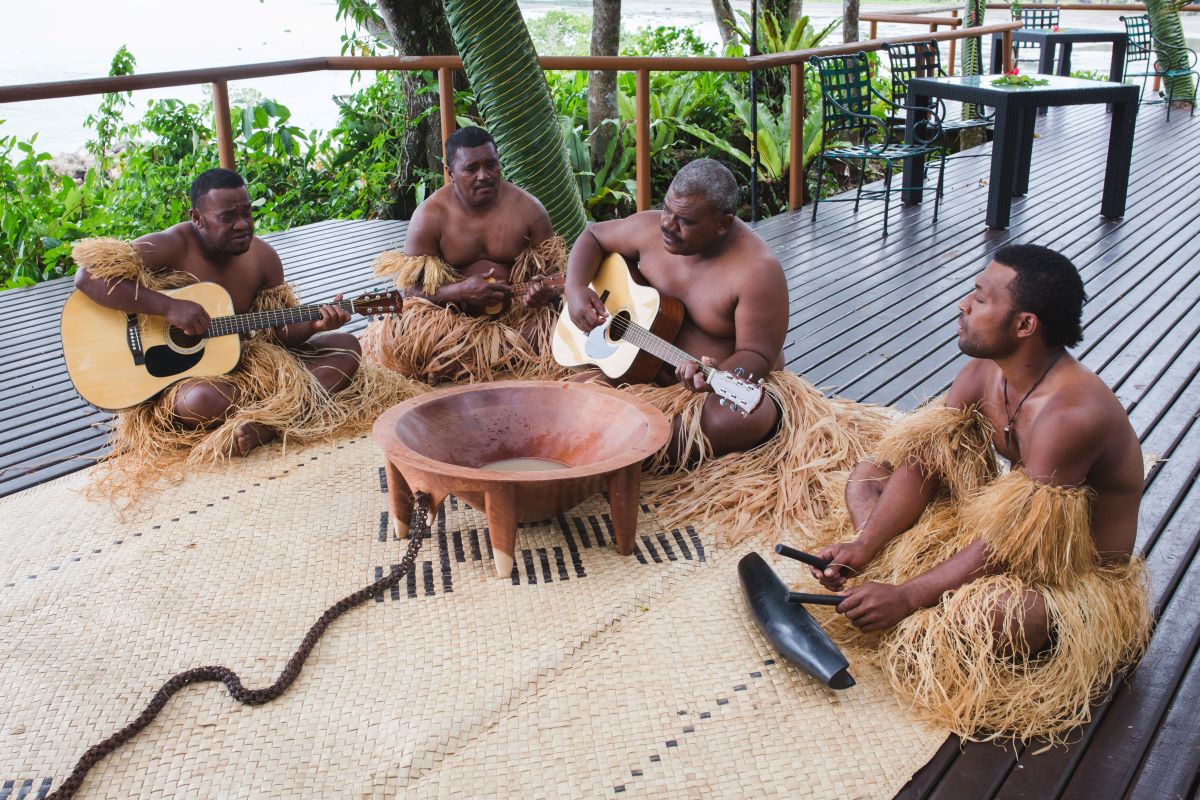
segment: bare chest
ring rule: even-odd
[[[662,258],[643,258],[639,268],[646,281],[658,291],[681,302],[686,310],[685,324],[694,327],[708,336],[717,339],[731,339],[735,336],[734,316],[737,300],[737,287],[729,277],[714,269],[685,265]]]
[[[263,283],[261,271],[253,264],[240,259],[233,262],[226,269],[216,269],[202,258],[186,259],[179,270],[192,276],[198,281],[212,282],[221,286],[230,294],[236,313],[246,313],[251,310]]]
[[[456,219],[444,228],[438,243],[442,258],[450,265],[469,274],[471,265],[482,261],[510,266],[529,245],[530,237],[528,227],[501,219],[498,214],[487,222],[471,219]]]

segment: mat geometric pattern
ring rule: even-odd
[[[651,509],[642,507],[635,556],[622,559],[615,551],[604,499],[598,495],[559,519],[521,527],[512,580],[494,578],[483,515],[451,499],[418,556],[416,572],[395,591],[351,611],[331,626],[289,692],[265,707],[241,707],[216,683],[182,690],[148,728],[92,770],[80,798],[390,797],[891,797],[936,749],[946,732],[923,727],[889,695],[879,674],[852,664],[858,685],[839,694],[776,658],[748,618],[737,583],[735,563],[749,549],[767,550],[765,541],[717,551],[712,530],[663,530]],[[132,720],[164,680],[187,667],[224,663],[253,688],[272,683],[310,625],[328,605],[393,569],[405,547],[389,531],[378,451],[367,436],[283,453],[277,446],[154,495],[147,507],[121,515],[80,495],[86,471],[0,500],[0,798],[38,797],[63,780],[85,748]],[[786,580],[800,577],[798,564],[768,558]]]

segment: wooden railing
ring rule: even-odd
[[[873,40],[877,38],[878,28],[878,23],[882,22],[894,24],[927,25],[930,33],[937,33],[942,26],[947,26],[953,31],[961,25],[962,21],[958,16],[958,8],[949,9],[950,17],[936,17],[923,14],[903,13],[886,13],[866,12],[860,13],[859,20],[869,22],[869,39]],[[955,70],[956,50],[956,40],[951,39],[949,45],[949,55],[947,69],[948,75],[953,75]]]
[[[1011,67],[1011,31],[1021,27],[1019,22],[1006,22],[980,27],[832,45],[802,50],[740,58],[712,57],[664,57],[576,56],[540,57],[543,70],[635,71],[636,204],[639,211],[650,207],[650,73],[666,71],[700,72],[705,71],[742,72],[779,67],[789,67],[791,92],[789,206],[792,210],[803,204],[804,181],[802,132],[805,115],[804,68],[809,58],[880,50],[887,44],[930,40],[947,41],[1003,34],[1006,70]],[[212,68],[0,87],[0,103],[25,101],[211,83],[220,166],[236,169],[228,91],[230,81],[331,70],[431,70],[438,75],[443,142],[453,131],[453,71],[462,69],[462,61],[456,56],[349,56],[316,58]]]

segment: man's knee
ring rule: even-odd
[[[359,339],[351,333],[338,331],[314,334],[306,343],[318,350],[344,351],[345,355],[352,356],[356,359],[361,356],[362,351]],[[342,353],[333,353],[339,355]]]
[[[768,398],[753,412],[746,417],[729,404],[722,406],[718,395],[712,394],[706,399],[701,418],[701,427],[717,455],[748,450],[764,442],[774,433],[779,421],[779,408]]]
[[[998,596],[992,610],[992,629],[1004,655],[1026,657],[1035,655],[1047,647],[1050,639],[1050,628],[1048,612],[1044,598],[1039,592],[1029,589],[1020,593],[1020,598],[1015,600],[1011,592],[1004,592]]]
[[[178,420],[191,427],[200,427],[225,418],[236,402],[236,392],[231,384],[222,381],[192,380],[185,383],[176,393],[173,411]]]

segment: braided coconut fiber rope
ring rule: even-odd
[[[238,704],[220,684],[184,687],[146,728],[97,764],[81,783],[79,798],[353,797],[891,797],[940,745],[945,731],[924,727],[890,695],[878,670],[853,667],[858,686],[837,694],[779,660],[754,629],[739,594],[735,566],[740,556],[766,542],[716,549],[712,530],[664,530],[652,510],[642,508],[635,557],[617,556],[605,518],[607,503],[599,495],[556,521],[522,527],[513,579],[493,578],[482,514],[450,499],[417,556],[411,577],[331,623],[292,686],[275,701],[255,707]],[[162,491],[149,508],[118,517],[110,507],[83,499],[84,472],[0,500],[0,785],[33,798],[60,787],[85,750],[133,721],[166,679],[189,668],[224,664],[252,690],[272,685],[320,614],[341,599],[399,567],[406,543],[390,538],[378,451],[367,437],[282,452],[277,446]],[[772,561],[786,580],[800,577],[796,565]]]

